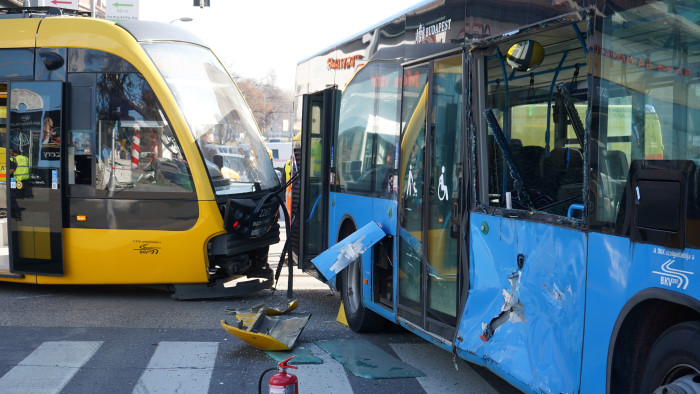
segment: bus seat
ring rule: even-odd
[[[544,148],[540,146],[524,146],[520,149],[514,149],[513,153],[521,174],[524,183],[531,186],[537,184],[542,178],[542,161],[544,154]]]
[[[561,201],[578,195],[582,196],[583,182],[583,155],[579,150],[572,148],[562,147],[553,149],[548,157],[543,158],[543,179],[549,187],[546,191],[553,199],[553,201]]]
[[[617,150],[610,150],[606,152],[606,157],[608,172],[609,176],[613,179],[618,180],[626,180],[629,167],[626,155],[623,151]]]
[[[362,162],[359,160],[354,160],[350,161],[342,161],[342,172],[344,176],[348,178],[348,180],[353,181],[357,180],[361,174],[361,170]]]
[[[511,139],[510,142],[511,150],[518,150],[522,149],[523,145],[521,140],[519,139]]]
[[[562,148],[556,148],[551,151],[549,157],[543,158],[543,178],[555,177],[559,182],[563,182],[568,184],[573,183],[581,183],[583,176],[582,170],[583,168],[583,158],[582,154],[579,150],[571,148],[564,147]]]
[[[390,165],[377,165],[376,169],[375,184],[375,191],[377,191],[379,196],[386,197],[390,197],[393,193],[393,187],[398,187],[398,185],[392,185],[391,191],[389,188],[389,182],[393,181],[393,177],[398,172]]]

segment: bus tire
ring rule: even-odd
[[[693,387],[691,392],[700,392],[700,321],[691,321],[677,324],[664,331],[654,344],[648,356],[641,387],[641,393],[652,393],[659,388],[675,383],[675,384],[686,388],[689,383]],[[663,389],[659,392],[668,392]],[[676,392],[671,390],[669,392]]]
[[[341,293],[346,319],[349,327],[355,332],[361,333],[376,332],[380,331],[384,327],[385,319],[374,312],[364,307],[362,299],[362,262],[360,257],[341,272]]]

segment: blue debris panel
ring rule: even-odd
[[[327,281],[330,281],[340,272],[377,242],[383,238],[386,234],[376,222],[372,221],[356,231],[319,255],[311,261]]]
[[[326,352],[334,359],[355,375],[359,377],[371,379],[390,378],[425,377],[425,375],[420,371],[414,368],[369,342],[362,340],[329,340],[325,341],[316,342],[317,346]]]

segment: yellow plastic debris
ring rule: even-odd
[[[221,326],[229,333],[246,343],[261,350],[274,351],[291,350],[296,340],[305,326],[308,322],[310,315],[302,317],[284,318],[278,317],[295,309],[298,305],[297,301],[293,301],[288,304],[287,308],[283,310],[267,308],[263,305],[253,307],[251,312],[234,312],[238,322],[233,326],[224,320],[220,321]]]
[[[282,310],[273,308],[268,308],[264,305],[258,305],[251,308],[250,307],[250,311],[242,312],[234,311],[235,315],[238,320],[243,322],[244,326],[249,326],[253,324],[253,320],[260,311],[263,310],[266,316],[276,316],[285,314],[290,312],[294,310],[298,307],[298,300],[294,300],[289,302],[286,309]]]
[[[347,326],[349,326],[347,321],[344,309],[344,305],[342,301],[341,302],[340,307],[338,312],[336,320],[341,323]]]

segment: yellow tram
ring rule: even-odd
[[[41,284],[173,284],[181,299],[236,293],[221,284],[229,279],[252,278],[237,290],[245,292],[271,285],[272,272],[267,263],[268,246],[279,241],[278,210],[279,181],[261,139],[252,114],[231,77],[208,46],[184,30],[167,24],[141,21],[110,22],[48,8],[1,9],[0,22],[0,129],[7,173],[4,194],[6,216],[1,225],[0,280]]]

